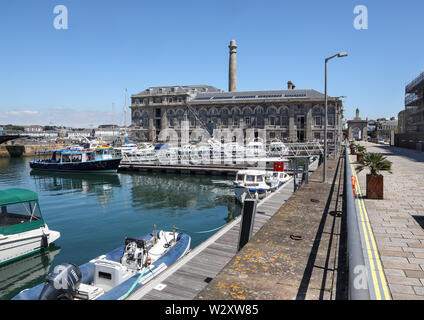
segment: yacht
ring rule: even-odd
[[[42,216],[38,201],[38,197],[37,193],[26,189],[12,188],[0,191],[0,205],[1,209],[0,216],[0,265],[6,264],[16,260],[35,253],[47,248],[60,237],[60,233],[49,229]]]
[[[271,192],[275,191],[291,179],[291,176],[284,172],[270,171],[272,172],[267,172],[265,179],[266,183],[270,186]]]

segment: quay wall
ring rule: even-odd
[[[203,300],[324,300],[347,299],[348,282],[346,242],[346,219],[343,211],[344,173],[344,157],[337,160],[328,160],[327,183],[322,183],[322,165],[309,178],[309,185],[304,185],[285,202],[279,210],[231,260],[209,284],[197,295],[196,299]]]
[[[35,143],[20,143],[16,141],[12,141],[7,144],[0,147],[0,157],[22,156],[26,157],[27,156],[34,156],[36,151],[40,151],[60,149],[66,147],[66,146],[62,144],[48,143],[43,143],[39,144]]]

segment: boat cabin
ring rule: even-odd
[[[238,172],[236,178],[236,182],[242,184],[247,184],[252,185],[256,183],[257,184],[265,182],[265,174],[267,174],[263,171],[255,170],[244,170]]]
[[[11,189],[1,190],[0,193],[0,238],[3,236],[29,231],[44,226],[44,222],[41,213],[38,202],[38,197],[36,193],[32,191],[24,189],[12,188]]]

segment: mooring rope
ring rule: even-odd
[[[136,280],[131,287],[127,292],[125,295],[120,298],[119,299],[119,300],[123,300],[127,298],[128,296],[134,289],[137,284],[141,279],[144,275],[145,273],[148,269],[149,268],[145,268],[140,275]]]
[[[220,227],[209,230],[201,231],[192,231],[176,227],[174,228],[177,230],[178,230],[189,233],[201,234],[213,232],[221,229],[227,225],[228,224],[225,224],[221,226]]]

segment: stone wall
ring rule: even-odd
[[[422,151],[424,151],[424,132],[422,133],[412,133],[396,134],[395,137],[395,146],[400,147],[417,150]]]

